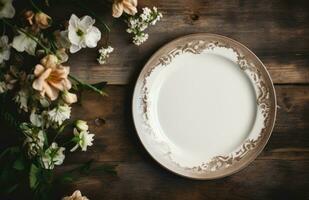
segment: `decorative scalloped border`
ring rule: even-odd
[[[271,101],[269,95],[269,90],[262,75],[260,71],[253,63],[249,63],[245,56],[229,45],[215,41],[193,40],[183,45],[180,45],[175,48],[165,55],[159,58],[155,65],[144,75],[143,79],[142,94],[142,98],[141,105],[146,127],[150,130],[151,126],[148,122],[148,104],[147,106],[149,90],[146,85],[146,80],[151,74],[156,67],[161,66],[168,66],[172,61],[176,57],[184,53],[201,54],[204,50],[208,49],[212,50],[217,47],[232,49],[237,55],[237,62],[241,70],[249,72],[258,90],[257,103],[262,112],[264,118],[263,121],[264,127],[261,131],[259,135],[256,139],[247,139],[241,146],[237,151],[233,152],[228,155],[221,156],[217,156],[213,158],[209,161],[201,164],[201,165],[193,167],[183,167],[178,163],[173,160],[170,156],[171,152],[167,153],[168,157],[178,166],[184,169],[200,173],[205,173],[223,169],[228,167],[232,165],[236,162],[241,160],[246,154],[254,149],[266,133],[266,127],[269,121],[270,115],[270,109]]]

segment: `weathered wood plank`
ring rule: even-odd
[[[118,86],[109,86],[107,90],[109,97],[101,97],[92,93],[85,93],[83,96],[82,105],[75,106],[74,113],[74,117],[78,118],[80,117],[86,119],[91,125],[91,129],[96,135],[95,145],[89,149],[88,153],[78,153],[74,154],[68,158],[67,162],[77,162],[82,159],[86,159],[93,158],[99,161],[129,161],[140,160],[148,156],[146,152],[139,141],[135,131],[131,116],[131,107],[130,102],[132,90],[128,87]],[[309,120],[309,86],[276,86],[277,95],[279,108],[275,128],[268,144],[263,152],[258,158],[260,160],[309,160],[309,124],[307,123]],[[96,118],[106,119],[106,123],[97,126],[94,122]]]
[[[167,171],[158,165],[152,160],[146,159],[138,162],[123,162],[117,163],[118,177],[105,177],[100,174],[95,174],[90,177],[86,177],[75,183],[68,189],[62,189],[62,194],[67,194],[78,188],[91,199],[132,199],[136,200],[143,199],[175,199],[179,200],[222,199],[236,199],[241,200],[250,199],[254,200],[263,199],[307,199],[309,196],[308,186],[309,188],[309,161],[299,161],[257,160],[241,171],[231,176],[221,179],[209,181],[198,181],[186,179],[171,173]]]

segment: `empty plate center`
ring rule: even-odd
[[[160,72],[159,77],[160,85],[155,102],[155,107],[156,117],[162,133],[180,150],[185,154],[193,155],[199,158],[207,159],[219,155],[223,155],[232,151],[240,145],[248,136],[255,120],[257,107],[255,92],[251,82],[245,73],[233,62],[222,56],[210,53],[204,53],[194,56],[194,59],[188,59],[189,54],[184,54],[175,58],[171,64]]]

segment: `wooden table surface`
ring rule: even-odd
[[[97,164],[117,164],[118,177],[103,177],[99,174],[84,177],[66,189],[60,190],[61,195],[79,189],[92,200],[113,199],[175,199],[179,200],[214,199],[309,199],[309,2],[294,0],[158,0],[139,0],[139,6],[157,6],[164,16],[161,22],[149,30],[150,38],[144,45],[137,47],[130,43],[130,38],[125,31],[125,24],[119,20],[113,20],[109,6],[97,0],[89,0],[89,6],[106,19],[112,30],[109,37],[111,44],[115,49],[109,60],[108,64],[101,66],[96,63],[97,49],[87,49],[71,56],[70,61],[72,73],[84,80],[92,83],[105,80],[109,82],[107,89],[109,97],[102,97],[90,92],[83,94],[82,103],[74,107],[74,117],[86,119],[91,125],[91,131],[96,134],[94,146],[85,153],[75,153],[66,158],[64,166],[59,168],[69,168],[94,158]],[[173,174],[162,168],[148,155],[138,139],[131,117],[131,101],[133,88],[138,74],[149,57],[160,47],[173,39],[192,33],[206,32],[220,34],[234,39],[245,45],[255,53],[267,67],[274,82],[279,106],[274,130],[267,146],[254,162],[244,169],[233,175],[222,179],[207,181],[200,181],[190,180]],[[68,18],[73,10],[62,7],[56,9],[52,9],[50,14]],[[73,11],[81,16],[84,12],[77,10]],[[99,123],[95,123],[95,119],[101,119]]]

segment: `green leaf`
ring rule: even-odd
[[[6,149],[2,151],[0,155],[0,159],[2,159],[2,156],[3,158],[6,154],[10,153],[8,154],[16,154],[20,152],[20,151],[19,147],[14,146],[12,147],[6,148]]]
[[[15,184],[10,187],[6,189],[6,193],[8,193],[8,194],[13,192],[18,188],[19,184],[17,183]]]
[[[19,156],[15,161],[13,164],[13,168],[19,171],[21,171],[25,169],[24,160],[22,156]]]
[[[30,168],[29,178],[30,188],[33,189],[37,188],[38,184],[39,186],[39,181],[38,177],[40,173],[40,170],[36,165],[32,164]]]
[[[101,82],[95,84],[93,84],[91,85],[97,88],[102,90],[104,87],[105,89],[105,87],[107,84],[107,82],[105,81]]]
[[[63,174],[59,179],[60,183],[70,183],[74,181],[74,178],[72,174],[70,173],[66,173],[68,174]]]

